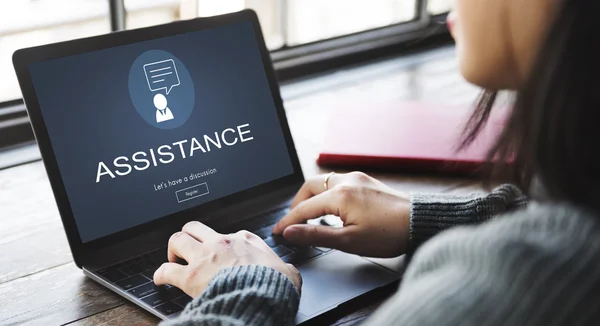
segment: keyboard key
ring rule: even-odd
[[[140,273],[146,269],[138,263],[127,263],[120,267],[120,270],[130,275],[135,275]]]
[[[184,292],[178,288],[173,286],[171,286],[167,291],[168,294],[171,299],[180,297],[186,295],[185,292]]]
[[[298,264],[306,261],[314,257],[318,256],[322,254],[322,252],[316,249],[312,248],[306,248],[306,249],[299,251],[283,257],[282,260],[287,263],[294,264]]]
[[[285,246],[288,249],[294,252],[297,251],[302,250],[308,247],[303,246],[299,246],[288,243],[286,243]]]
[[[183,308],[173,302],[168,302],[166,303],[155,307],[156,310],[163,314],[167,316],[180,311],[184,309]]]
[[[279,245],[285,244],[286,242],[283,236],[272,235],[264,240],[270,247],[275,247]]]
[[[270,237],[272,234],[272,226],[268,226],[256,230],[250,231],[253,233],[263,239]]]
[[[156,269],[152,269],[150,270],[149,270],[142,272],[142,275],[152,280],[153,278],[154,272],[155,274]]]
[[[274,236],[274,235],[268,237],[264,239],[265,243],[271,247],[271,248],[276,247],[281,245],[285,245],[285,249],[286,248],[292,251],[297,251],[305,248],[307,247],[304,247],[298,246],[288,242],[281,236]]]
[[[274,242],[278,245],[280,245],[286,243],[286,241],[283,236],[277,235],[273,235],[272,238]]]
[[[150,295],[143,298],[142,301],[152,306],[155,306],[172,300],[176,298],[186,297],[187,295],[182,291],[176,287],[164,285],[164,286],[157,287],[157,291]],[[129,292],[131,292],[138,289],[134,289]]]
[[[192,301],[192,297],[188,296],[189,295],[185,295],[180,297],[172,301],[184,308],[188,303]]]
[[[292,253],[292,251],[288,249],[283,246],[278,246],[271,249],[280,257],[283,257]]]
[[[116,282],[126,278],[128,276],[116,269],[110,268],[108,269],[102,270],[97,273],[99,274],[111,282]]]
[[[256,217],[258,218],[255,219],[260,221],[260,225],[254,224],[253,226],[265,227],[269,227],[271,228],[282,218],[289,213],[289,207],[284,207],[286,208],[279,207],[270,212],[267,212],[266,214]]]
[[[269,237],[265,239],[264,238],[265,243],[270,247],[275,247],[279,244],[276,244],[273,238],[274,237]]]
[[[219,233],[233,233],[239,230],[248,230],[262,238],[266,238],[271,236],[273,226],[283,217],[289,212],[289,207],[277,207],[270,211],[250,218],[242,223],[236,224],[231,226],[231,229],[223,230]]]
[[[167,261],[167,256],[166,251],[157,251],[157,252],[148,256],[148,261],[152,263],[153,265],[158,266]]]
[[[171,299],[166,292],[161,291],[156,293],[155,293],[142,299],[142,301],[149,305],[153,307],[164,303],[169,301]]]
[[[132,289],[128,291],[130,293],[138,298],[141,298],[157,292],[160,290],[166,290],[165,288],[157,286],[152,281],[148,283]]]
[[[151,261],[150,262],[149,258],[144,258],[149,260],[147,260],[142,260],[138,261],[138,263],[144,270],[148,270],[152,269],[157,266],[156,264]]]
[[[141,275],[135,275],[130,277],[129,277],[120,281],[116,282],[117,285],[122,288],[126,290],[136,287],[143,284],[151,282],[150,281],[150,280]]]

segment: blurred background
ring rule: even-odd
[[[420,29],[425,31],[435,17],[445,14],[449,9],[450,0],[431,0],[427,1],[409,0],[118,0],[13,0],[0,3],[0,102],[20,99],[20,90],[13,70],[11,58],[14,51],[20,48],[101,34],[122,29],[132,29],[197,17],[217,15],[252,7],[258,14],[268,48],[275,54],[274,61],[296,58],[330,49],[337,49],[383,38],[387,35],[397,36]],[[334,44],[323,44],[328,40],[336,40]],[[367,35],[369,31],[378,31],[373,35]]]

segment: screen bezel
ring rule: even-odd
[[[81,39],[18,50],[13,54],[13,62],[28,113],[67,236],[76,265],[80,267],[94,252],[159,228],[179,225],[222,208],[236,206],[264,194],[272,193],[292,185],[300,185],[305,181],[286,117],[284,108],[269,52],[266,47],[258,19],[254,11],[247,9],[235,13],[205,18],[198,18],[145,28],[125,31]],[[247,22],[251,23],[280,123],[293,167],[294,173],[279,179],[194,207],[85,243],[82,242],[60,172],[29,72],[29,65],[33,63],[155,39],[213,28],[238,22]]]

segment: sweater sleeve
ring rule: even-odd
[[[514,185],[505,184],[496,188],[489,194],[474,193],[467,195],[416,193],[411,193],[411,207],[409,237],[409,253],[413,253],[420,245],[440,232],[455,226],[479,224],[496,216],[525,206],[527,202],[525,195]]]
[[[600,253],[600,227],[597,216],[583,214],[572,208],[559,206],[540,208],[530,207],[478,226],[458,227],[438,235],[423,245],[416,253],[404,276],[398,292],[375,312],[374,316],[364,325],[464,325],[597,325],[600,318],[600,263],[597,258]]]
[[[223,270],[217,273],[201,296],[196,298],[185,307],[184,311],[176,318],[160,325],[167,326],[174,326],[225,325],[229,326],[258,325],[295,325],[295,319],[298,309],[300,296],[292,282],[285,276],[279,272],[265,266],[238,266]]]

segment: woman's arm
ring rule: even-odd
[[[294,199],[290,212],[273,229],[273,234],[282,234],[287,240],[300,245],[312,245],[332,248],[369,257],[395,257],[406,253],[411,254],[422,243],[438,233],[454,226],[479,223],[500,214],[525,205],[526,200],[522,192],[513,185],[504,185],[486,195],[482,193],[463,196],[444,194],[423,194],[417,193],[410,196],[392,189],[381,182],[361,172],[312,177],[304,184]],[[338,215],[344,223],[344,228],[332,228],[327,226],[303,224],[307,220],[319,217],[326,214]]]
[[[299,295],[293,284],[287,277],[271,268],[260,266],[238,266],[223,270],[217,273],[201,296],[194,299],[176,319],[163,323],[164,326],[234,325],[238,326],[255,325],[295,325],[295,318],[299,303]]]
[[[259,237],[247,231],[240,231],[229,234],[219,234],[209,227],[199,222],[189,222],[183,226],[182,231],[173,234],[169,240],[167,254],[169,262],[162,264],[155,272],[153,278],[156,285],[170,284],[182,290],[187,294],[195,298],[176,320],[166,323],[172,325],[293,325],[299,304],[299,291],[302,285],[302,280],[298,271],[294,266],[284,263],[278,255]],[[178,264],[178,258],[185,260],[187,264]]]
[[[489,194],[476,193],[467,195],[417,193],[411,194],[411,203],[408,253],[412,253],[423,243],[442,231],[456,226],[477,224],[491,219],[501,214],[524,207],[528,201],[525,196],[515,185],[505,184],[496,188]]]

